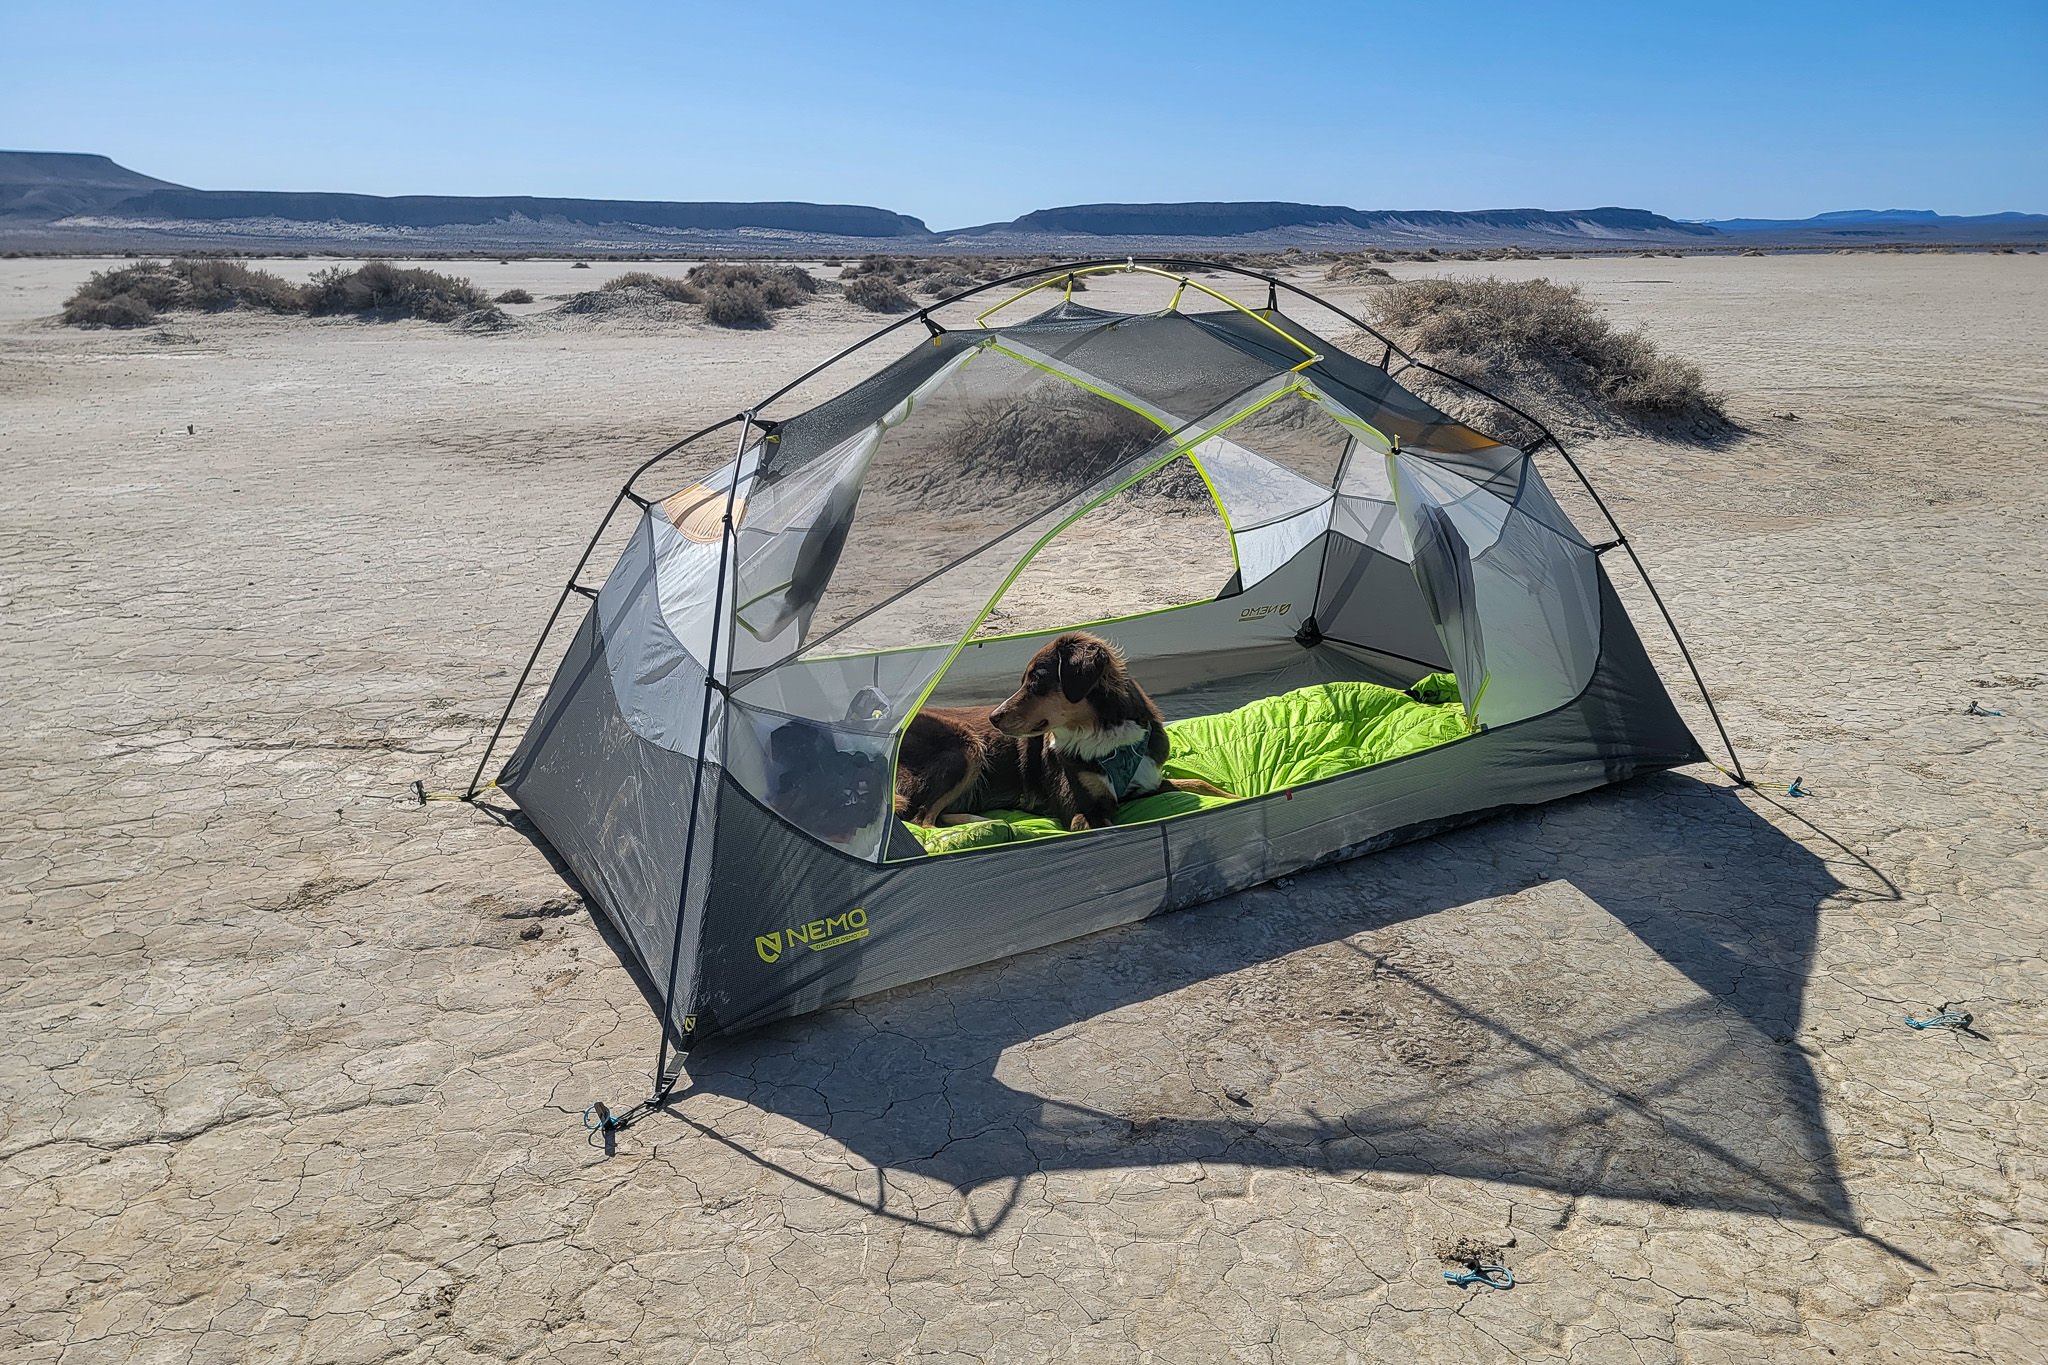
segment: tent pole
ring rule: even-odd
[[[629,495],[637,479],[660,461],[733,422],[740,421],[745,414],[737,414],[700,430],[670,445],[639,465],[623,484],[584,548],[553,607],[495,726],[462,799],[471,802],[485,789],[483,778],[492,754],[503,734],[513,710],[570,595],[576,591],[582,573],[609,524]]]
[[[722,522],[719,565],[712,598],[713,626],[705,664],[706,676],[697,745],[679,893],[672,932],[672,950],[662,1004],[652,1104],[659,1107],[675,1083],[668,1073],[671,1015],[680,969],[683,935],[699,821],[703,779],[713,697],[720,689],[717,679],[722,631],[716,615],[722,608],[728,572],[734,556],[734,516],[742,474],[740,464],[756,423],[753,409],[740,415],[741,425]]]

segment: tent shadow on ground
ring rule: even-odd
[[[1796,841],[1756,813],[1763,797],[1669,773],[1511,816],[1078,941],[713,1044],[690,1058],[688,1093],[670,1113],[701,1136],[867,1212],[974,1238],[994,1231],[1034,1174],[1207,1162],[1352,1174],[1373,1170],[1458,1175],[1548,1190],[1568,1197],[1605,1196],[1792,1219],[1861,1235],[1822,1118],[1817,1082],[1796,1037],[1821,911],[1898,896],[1883,874],[1809,824]],[[792,1123],[839,1144],[869,1168],[841,1179],[792,1169]],[[1174,993],[1174,1011],[1117,1012]],[[1287,956],[1288,971],[1245,971]]]

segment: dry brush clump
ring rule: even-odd
[[[124,328],[148,325],[164,312],[183,310],[224,311],[243,309],[280,313],[304,312],[304,290],[284,279],[233,260],[183,256],[168,262],[146,260],[112,270],[96,272],[67,299],[61,317],[66,324]]]
[[[1325,271],[1325,280],[1334,283],[1361,283],[1392,278],[1390,273],[1373,262],[1378,258],[1362,254],[1341,256],[1331,263]]]
[[[1009,398],[991,398],[969,405],[930,430],[917,433],[921,458],[892,461],[876,475],[890,496],[909,505],[929,500],[958,501],[969,488],[983,502],[1038,511],[1094,484],[1113,471],[1160,447],[1166,433],[1138,413],[1060,384],[1046,384]],[[1209,506],[1209,494],[1198,472],[1183,459],[1150,475],[1118,498],[1124,504],[1157,501],[1165,512],[1186,512]]]
[[[840,274],[841,281],[846,282],[865,277],[880,277],[900,286],[908,283],[919,273],[928,268],[928,263],[914,257],[899,257],[882,254],[869,254],[845,265]]]
[[[909,311],[916,305],[897,281],[883,272],[868,272],[844,279],[843,291],[848,301],[858,307],[871,312],[884,313],[897,313]]]
[[[817,280],[800,267],[733,263],[707,263],[691,268],[686,284],[698,294],[705,319],[715,325],[725,327],[762,327],[771,325],[774,312],[806,303],[818,289]]]
[[[502,292],[495,297],[494,302],[500,304],[529,304],[533,302],[533,296],[527,289],[515,287]]]
[[[714,304],[721,299],[727,300],[727,308],[743,307],[759,311],[765,321],[767,313],[804,304],[818,291],[818,282],[808,271],[796,266],[737,263],[707,263],[695,267],[689,272],[688,283],[704,297],[707,317],[714,321]]]
[[[487,293],[467,279],[419,268],[402,268],[383,261],[371,261],[353,270],[339,266],[317,273],[305,290],[305,311],[315,315],[351,314],[388,320],[411,318],[442,322],[453,321],[492,305]]]
[[[807,302],[821,286],[804,268],[786,265],[716,262],[695,265],[683,278],[631,270],[609,280],[598,290],[575,295],[555,311],[565,314],[605,314],[654,320],[677,317],[673,305],[695,305],[703,319],[720,327],[753,328],[771,326],[775,312]]]
[[[701,295],[697,288],[687,280],[672,276],[664,276],[645,271],[630,271],[614,277],[600,286],[600,292],[616,294],[632,291],[648,291],[671,302],[682,303],[697,303],[701,301]]]
[[[944,298],[972,288],[979,282],[974,277],[955,266],[948,265],[939,268],[924,276],[917,284],[917,292],[933,298]]]
[[[1426,363],[1489,390],[1531,412],[1557,411],[1595,427],[1629,426],[1666,435],[1711,438],[1732,430],[1722,396],[1708,388],[1699,366],[1662,351],[1644,330],[1616,330],[1577,287],[1542,279],[1518,281],[1429,277],[1379,285],[1371,298],[1376,320],[1401,344]],[[1522,442],[1534,435],[1513,415],[1456,386],[1411,369],[1401,382],[1424,389],[1424,396],[1495,435]]]
[[[187,285],[190,306],[206,311],[245,309],[283,314],[302,311],[304,295],[302,288],[278,276],[230,259],[182,259],[173,263]]]

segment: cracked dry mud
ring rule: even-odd
[[[521,831],[458,804],[413,805],[409,784],[460,785],[579,541],[626,470],[669,437],[731,410],[869,325],[825,303],[759,333],[462,335],[433,326],[180,318],[172,341],[44,325],[86,263],[0,262],[0,614],[8,712],[1,750],[0,1356],[11,1361],[1738,1361],[2042,1360],[2048,1332],[2044,1251],[2048,688],[2048,265],[2024,256],[1501,263],[1484,270],[1561,275],[1706,365],[1749,431],[1715,451],[1606,439],[1580,451],[1658,573],[1762,785],[1744,794],[1707,766],[1647,779],[769,1030],[701,1054],[675,1111],[590,1146],[579,1111],[646,1093],[653,1016],[580,902]],[[1514,1290],[1452,1289],[1441,1272],[1483,1254],[1513,1268]],[[477,267],[487,284],[559,292],[566,263]],[[1974,1035],[1903,1026],[1947,1000],[1976,1015]],[[1634,584],[1623,586],[1670,679],[1682,677]]]

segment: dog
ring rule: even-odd
[[[895,812],[908,822],[929,826],[972,821],[974,811],[993,808],[1019,809],[1049,818],[1072,831],[1113,826],[1119,803],[1173,789],[1226,798],[1232,794],[1200,780],[1165,778],[1161,769],[1169,754],[1169,737],[1156,704],[1130,674],[1118,648],[1091,633],[1066,633],[1041,648],[1028,663],[1016,693],[988,712],[969,707],[921,710],[905,729],[895,780]]]

